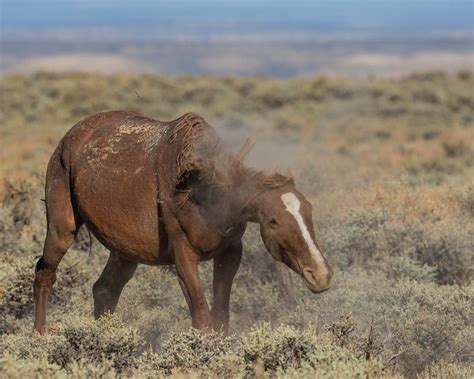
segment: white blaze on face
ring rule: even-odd
[[[287,211],[294,217],[304,239],[313,258],[317,264],[324,265],[325,263],[322,254],[316,246],[301,215],[300,212],[300,202],[296,195],[291,192],[281,195],[281,198],[285,206]]]

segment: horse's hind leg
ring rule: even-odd
[[[49,177],[48,174],[46,189],[47,221],[47,232],[44,245],[43,255],[36,264],[36,270],[34,283],[35,315],[34,329],[41,333],[44,332],[46,321],[46,311],[48,298],[56,278],[56,270],[59,263],[74,240],[75,235],[82,223],[79,217],[75,215],[71,200],[69,185],[69,179],[66,174],[58,169],[58,175]]]
[[[101,275],[93,287],[94,307],[94,317],[98,318],[107,311],[114,312],[120,296],[123,289],[126,284],[133,276],[137,267],[137,262],[132,262],[122,257],[118,253],[111,251],[108,261]]]

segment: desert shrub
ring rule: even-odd
[[[470,216],[474,216],[474,186],[470,186],[456,193],[457,199],[461,206],[461,208],[466,214]]]
[[[5,252],[2,257],[4,261],[17,259],[15,255],[28,256],[32,253],[37,255],[41,252],[44,235],[46,230],[45,225],[44,206],[40,199],[43,197],[42,190],[39,184],[39,180],[36,176],[28,180],[12,180],[6,181],[3,193],[3,199],[0,200],[0,250]]]
[[[1,344],[4,351],[24,359],[39,359],[46,357],[49,362],[65,367],[73,361],[83,360],[91,363],[100,364],[105,361],[112,360],[114,368],[121,370],[134,365],[135,359],[143,345],[143,341],[136,330],[123,323],[117,316],[106,315],[95,321],[89,318],[83,318],[72,316],[65,318],[62,324],[52,327],[49,335],[43,336],[26,331],[22,331],[22,333],[6,335]]]
[[[415,256],[420,262],[427,264],[432,267],[436,267],[436,279],[439,284],[451,284],[456,283],[461,284],[470,283],[474,267],[474,258],[472,254],[474,247],[474,242],[470,236],[473,231],[465,228],[460,230],[456,228],[448,229],[434,228],[431,230],[421,227],[422,240],[417,241]]]
[[[254,225],[249,225],[248,229],[244,236],[243,243],[244,252],[241,264],[234,281],[231,300],[231,309],[232,313],[240,315],[238,319],[233,321],[238,323],[237,329],[241,330],[258,321],[270,321],[281,316],[279,310],[285,311],[283,305],[284,301],[282,292],[278,287],[278,280],[276,263],[264,246],[260,234],[258,227]],[[265,298],[265,302],[260,300]]]
[[[373,263],[367,263],[367,268],[370,270],[379,270],[385,274],[388,278],[397,280],[404,279],[427,283],[435,281],[437,272],[437,268],[410,257],[409,252],[405,252],[398,256],[390,256],[390,254],[386,252],[382,252],[381,256],[378,261]]]
[[[83,301],[87,298],[92,298],[92,283],[98,275],[97,269],[101,266],[97,260],[95,265],[87,263],[87,254],[77,250],[70,249],[62,260],[57,270],[57,279],[51,295],[50,304],[57,307],[63,313],[73,309],[77,309],[77,301]],[[34,269],[31,271],[32,278]]]
[[[20,231],[15,227],[13,219],[11,212],[11,208],[0,204],[0,249],[5,252],[14,250],[17,244],[20,237]],[[7,253],[1,253],[4,255]]]
[[[16,356],[12,355],[4,355],[0,357],[0,366],[4,377],[12,379],[35,378],[41,377],[42,378],[55,378],[59,376],[62,376],[61,367],[55,364],[51,364],[45,359],[20,359]]]
[[[85,225],[83,225],[76,234],[75,239],[73,246],[75,249],[87,252],[91,252],[92,253],[91,249],[93,244],[97,245],[99,244],[95,238],[94,238]]]
[[[412,375],[440,358],[452,362],[463,362],[467,360],[469,345],[472,338],[472,304],[473,300],[472,285],[463,287],[455,286],[440,286],[433,282],[419,282],[407,279],[390,279],[380,271],[369,272],[352,270],[337,273],[330,291],[316,298],[302,292],[303,296],[299,299],[296,311],[286,316],[283,321],[288,324],[293,324],[302,327],[303,320],[311,321],[318,325],[325,324],[332,325],[336,315],[351,313],[354,323],[338,325],[332,335],[342,335],[334,342],[349,349],[358,357],[363,356],[368,348],[371,355],[380,355],[385,363],[393,357],[391,361],[401,372]],[[369,343],[370,328],[373,328],[374,341]]]
[[[203,377],[236,378],[243,377],[245,372],[245,366],[240,355],[234,352],[222,352],[216,355],[208,362],[204,366],[190,368],[186,365],[180,364],[179,366],[168,369],[164,369],[160,366],[164,360],[160,354],[147,350],[141,355],[137,361],[137,369],[133,371],[133,376],[138,378],[147,377]]]
[[[44,336],[34,333],[30,330],[23,330],[15,334],[11,334],[5,335],[0,343],[3,351],[7,354],[14,356],[18,359],[37,360],[44,360],[51,364],[61,367],[65,367],[74,357],[75,353],[63,335],[48,335]]]
[[[433,283],[421,285],[411,281],[401,281],[396,283],[386,295],[385,300],[381,307],[384,314],[391,312],[391,317],[394,324],[394,341],[400,344],[404,353],[400,360],[400,364],[406,373],[413,373],[438,360],[463,361],[466,356],[466,351],[472,343],[472,322],[474,318],[473,309],[473,289],[472,285],[463,289],[452,286],[437,286]],[[461,334],[466,338],[460,338]]]
[[[273,81],[263,80],[260,85],[256,87],[251,95],[252,98],[263,108],[269,107],[274,108],[282,107],[284,105],[293,100],[289,91],[281,91],[281,86]]]
[[[247,335],[242,338],[242,347],[245,362],[248,364],[249,368],[261,361],[265,370],[275,371],[279,369],[285,370],[291,368],[300,368],[303,362],[310,362],[310,358],[311,352],[315,350],[318,344],[316,337],[309,333],[300,333],[292,327],[284,326],[274,329],[267,323],[258,328],[254,327]]]
[[[209,364],[209,369],[212,374],[217,377],[222,378],[235,378],[244,377],[245,372],[245,364],[240,353],[231,351],[221,354],[214,360]],[[204,372],[204,375],[209,375],[209,372]]]
[[[327,247],[336,263],[343,267],[353,266],[354,265],[360,267],[378,251],[377,246],[377,241],[374,234],[381,229],[386,220],[387,215],[380,213],[369,213],[365,212],[352,213],[336,227],[329,229],[324,241]]]
[[[15,356],[7,355],[0,358],[0,367],[2,367],[2,374],[7,378],[12,379],[35,378],[58,378],[56,379],[71,378],[79,379],[84,377],[91,378],[98,378],[111,379],[117,377],[117,373],[113,368],[111,362],[103,362],[99,366],[83,360],[70,362],[64,369],[60,366],[48,362],[47,358],[33,359],[20,359]]]
[[[400,379],[401,376],[388,370],[383,368],[379,361],[368,361],[344,359],[342,356],[343,359],[335,360],[331,362],[327,361],[314,369],[305,365],[299,369],[291,369],[284,373],[279,373],[278,377],[287,379],[290,378],[316,379],[323,378],[333,379],[346,378],[375,378]]]
[[[83,378],[112,379],[118,377],[117,372],[114,368],[113,361],[104,361],[99,364],[91,363],[83,359],[79,360],[75,360],[68,364],[66,368],[66,373],[68,378],[74,378],[79,379]]]
[[[420,284],[407,280],[397,282],[381,294],[380,309],[379,314],[373,312],[375,319],[385,317],[384,324],[392,330],[393,335],[390,342],[391,348],[394,352],[401,349],[402,353],[398,362],[404,372],[409,374],[421,370],[426,366],[441,358],[459,360],[462,356],[451,355],[457,351],[464,351],[470,342],[457,338],[469,330],[472,319],[472,296],[462,290],[455,287],[439,287],[432,283]],[[388,324],[387,317],[392,324]]]
[[[474,368],[472,364],[468,365],[448,363],[442,361],[427,367],[424,371],[417,375],[417,379],[451,379],[468,378],[473,377],[474,373]]]
[[[358,357],[346,348],[335,343],[333,336],[326,334],[316,335],[312,329],[298,330],[289,326],[281,326],[273,329],[268,323],[258,328],[255,328],[242,338],[243,357],[247,365],[247,370],[258,374],[259,371],[277,372],[284,377],[343,377],[347,375],[354,377],[379,377],[384,369],[382,363],[379,359],[367,359]]]
[[[105,359],[112,359],[114,363],[114,368],[120,369],[133,365],[136,354],[142,347],[143,342],[137,330],[125,324],[118,316],[112,315],[106,315],[95,321],[88,319],[79,324],[74,320],[67,320],[62,333],[71,347],[78,352],[80,357],[92,362],[101,361]]]
[[[30,255],[20,259],[0,261],[0,333],[9,333],[19,327],[19,320],[32,318],[34,305],[33,286],[37,257]],[[49,300],[50,312],[59,317],[69,310],[78,308],[77,302],[83,302],[85,298],[91,297],[91,286],[90,279],[93,272],[90,266],[86,264],[84,256],[78,256],[76,251],[71,251],[62,261],[57,272],[57,279]],[[87,313],[91,312],[88,308]]]
[[[16,260],[12,262],[4,262],[0,261],[0,334],[14,332],[17,328],[17,319],[31,316],[33,309],[33,288],[34,266],[33,260],[24,259],[22,260]]]
[[[173,333],[168,340],[163,342],[160,354],[151,354],[147,357],[152,360],[152,367],[161,370],[165,373],[169,374],[174,369],[197,369],[207,367],[220,356],[229,352],[231,347],[232,342],[232,338],[222,338],[221,334],[214,333],[206,334],[191,328],[188,332]]]
[[[163,345],[159,353],[148,351],[144,352],[137,361],[138,374],[145,377],[152,372],[156,375],[194,375],[208,377],[247,377],[251,376],[306,377],[341,377],[352,371],[356,377],[379,377],[383,371],[391,378],[390,372],[378,358],[358,357],[348,349],[335,343],[334,337],[327,333],[317,335],[312,327],[301,330],[288,326],[272,327],[268,323],[261,326],[254,326],[250,332],[242,335],[239,339],[234,337],[225,339],[215,334],[204,334],[191,330],[174,334]]]
[[[117,311],[126,321],[131,323],[138,328],[145,340],[155,348],[172,333],[188,328],[190,324],[189,310],[186,303],[180,287],[175,273],[173,269],[141,266],[137,270],[137,272],[125,288],[118,304]]]
[[[430,268],[434,268],[434,277],[439,284],[468,283],[472,275],[473,266],[472,253],[474,246],[472,240],[469,236],[473,230],[462,228],[460,223],[458,228],[451,223],[448,227],[437,218],[433,221],[426,219],[413,222],[406,220],[403,214],[390,213],[386,211],[376,209],[369,211],[365,210],[353,213],[328,230],[324,241],[334,260],[341,267],[347,267],[354,266],[360,269],[367,265],[371,268],[378,266],[393,276],[407,276],[416,279],[425,280],[433,275]],[[395,264],[395,268],[403,269],[405,273],[392,269],[390,264]]]
[[[336,320],[327,325],[325,325],[324,329],[334,340],[337,346],[344,347],[350,347],[351,343],[354,336],[354,332],[356,328],[356,324],[350,312],[346,314],[341,316],[339,320]]]
[[[191,322],[188,310],[182,310],[179,308],[167,307],[165,303],[163,306],[158,307],[146,308],[139,306],[133,309],[133,312],[127,312],[122,316],[140,331],[140,334],[151,347],[155,350],[159,348],[164,340],[170,337],[171,333],[176,333],[181,330],[184,330],[190,326]],[[178,292],[177,295],[182,295]]]
[[[236,281],[232,292],[231,305],[232,312],[238,314],[237,325],[237,329],[245,328],[257,321],[270,321],[278,319],[282,303],[276,283],[263,282],[255,279],[252,280],[248,279],[250,273],[242,273],[241,281]],[[244,280],[246,284],[241,284]]]
[[[243,238],[243,245],[244,253],[239,271],[245,272],[251,275],[253,272],[258,275],[260,280],[271,281],[275,279],[274,261],[270,254],[266,250],[260,235],[259,227],[256,225],[249,224]]]
[[[14,225],[19,229],[23,226],[30,225],[40,217],[44,212],[44,207],[41,201],[43,195],[43,191],[39,184],[39,180],[35,177],[30,180],[16,181],[7,181],[4,195],[3,204],[11,207],[11,213]]]
[[[181,292],[174,268],[166,268],[147,267],[139,267],[136,274],[128,284],[124,291],[124,304],[126,303],[130,306],[138,306],[142,305],[147,308],[166,306],[173,308],[177,307],[186,312],[188,309]]]

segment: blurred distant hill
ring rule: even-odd
[[[169,75],[195,74],[214,75],[259,75],[279,77],[308,76],[319,74],[334,74],[352,77],[383,76],[396,76],[416,71],[427,71],[440,70],[451,72],[473,68],[474,44],[472,29],[451,27],[438,29],[417,28],[341,27],[323,23],[280,21],[186,21],[175,22],[163,20],[155,24],[145,23],[131,23],[96,26],[84,24],[60,25],[2,25],[0,72],[65,71],[93,71],[103,73],[129,72],[136,73],[148,72]]]

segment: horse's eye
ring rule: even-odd
[[[271,218],[269,221],[269,223],[271,227],[275,227],[279,225],[279,224],[275,218]]]

